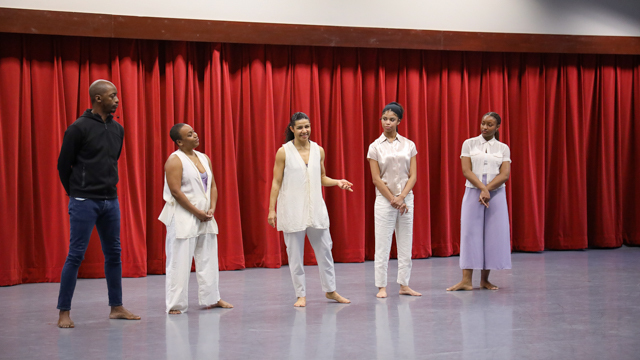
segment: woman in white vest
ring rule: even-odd
[[[218,196],[217,189],[211,169],[211,162],[207,155],[195,150],[199,143],[199,138],[191,126],[181,123],[173,126],[169,134],[179,149],[170,155],[165,165],[165,180],[163,198],[166,202],[159,219],[167,226],[166,249],[166,311],[170,314],[178,314],[188,311],[188,286],[192,261],[195,257],[197,281],[199,286],[199,304],[208,308],[218,307],[229,308],[234,307],[220,298],[218,286],[219,275],[217,245],[218,226],[213,216],[215,210]]]
[[[417,152],[415,144],[409,139],[398,134],[397,128],[403,118],[404,108],[396,102],[392,102],[384,107],[380,120],[383,128],[383,134],[370,144],[367,156],[369,160],[373,183],[376,187],[376,199],[374,207],[375,233],[375,284],[378,289],[377,298],[387,298],[387,272],[393,235],[395,230],[396,237],[398,264],[397,282],[400,286],[399,295],[421,296],[421,294],[408,286],[412,267],[412,252],[414,196],[412,191],[417,179]]]
[[[314,251],[319,268],[322,287],[327,298],[343,303],[351,302],[337,293],[336,288],[333,257],[331,252],[332,242],[330,234],[328,213],[322,195],[322,186],[338,186],[342,189],[351,191],[352,183],[346,180],[336,180],[326,177],[324,163],[325,156],[324,149],[309,139],[311,131],[311,127],[308,115],[298,111],[291,118],[285,134],[286,142],[277,152],[274,167],[269,209],[268,222],[272,227],[276,227],[276,217],[278,230],[283,231],[292,279],[297,298],[294,307],[306,307],[306,287],[303,263],[305,234],[307,235]]]

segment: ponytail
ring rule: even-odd
[[[304,119],[309,120],[308,116],[305,113],[301,112],[296,112],[291,116],[290,121],[286,128],[284,135],[285,135],[285,143],[290,141],[294,139],[295,138],[294,134],[291,130],[290,128],[295,126],[296,121]]]

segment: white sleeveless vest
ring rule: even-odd
[[[202,222],[194,215],[180,205],[172,195],[167,182],[165,173],[163,196],[166,203],[158,219],[168,227],[175,215],[176,239],[182,239],[191,238],[205,234],[218,234],[218,227],[215,219],[206,222]],[[182,175],[181,190],[192,204],[197,208],[206,212],[209,208],[210,204],[210,191],[213,180],[213,176],[206,156],[198,151],[194,151],[206,171],[208,177],[207,186],[205,190],[199,171],[193,161],[190,160],[184,152],[178,150],[173,153],[182,161]]]
[[[308,168],[291,140],[283,145],[286,157],[283,178],[277,202],[277,230],[289,233],[302,231],[309,227],[323,229],[329,228],[329,217],[322,194],[321,175],[321,159],[319,146],[311,140]]]

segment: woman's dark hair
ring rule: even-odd
[[[171,138],[177,146],[177,140],[182,140],[182,137],[180,133],[181,128],[188,124],[182,123],[177,123],[179,124],[175,124],[170,130],[170,136]]]
[[[495,112],[489,112],[482,116],[482,119],[489,116],[495,119],[497,123],[497,125],[498,127],[501,123],[501,119],[500,115]],[[496,140],[499,140],[499,132],[497,129],[495,135]]]
[[[291,116],[290,121],[285,131],[285,143],[290,141],[294,139],[295,138],[294,134],[291,130],[290,127],[295,127],[295,123],[296,121],[304,119],[309,120],[309,118],[305,113],[301,112],[296,112]]]
[[[388,111],[392,111],[397,115],[399,120],[402,120],[404,111],[403,106],[396,102],[392,102],[388,104],[383,108],[383,109],[381,117]]]

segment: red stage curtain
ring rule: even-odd
[[[478,134],[481,114],[494,110],[503,116],[500,138],[512,148],[512,176],[506,187],[511,214],[513,250],[528,251],[640,245],[640,194],[635,183],[640,173],[640,117],[640,67],[640,56],[491,53],[193,43],[9,34],[0,34],[0,196],[1,230],[0,285],[58,280],[68,247],[68,200],[58,179],[56,163],[64,131],[90,104],[87,86],[97,78],[110,79],[118,87],[121,105],[116,114],[126,133],[120,168],[119,196],[122,210],[123,275],[132,277],[164,273],[164,226],[156,219],[162,209],[163,165],[174,148],[167,131],[177,121],[192,124],[202,139],[201,149],[211,157],[220,196],[215,216],[219,225],[220,269],[251,267],[279,267],[287,262],[282,236],[266,223],[274,157],[292,111],[304,111],[312,118],[312,139],[325,148],[327,175],[354,182],[354,193],[326,187],[325,198],[329,210],[336,262],[358,262],[373,259],[373,186],[366,157],[368,145],[381,134],[380,109],[390,101],[400,101],[407,111],[399,130],[418,146],[418,182],[415,188],[414,257],[449,256],[459,253],[459,216],[464,184],[459,157],[462,141]],[[83,277],[103,277],[103,262],[98,241],[93,240],[80,271]],[[306,263],[315,263],[309,247]]]

